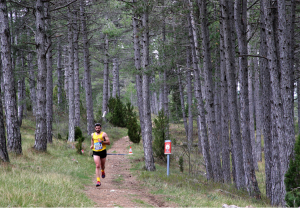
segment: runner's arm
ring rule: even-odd
[[[107,134],[104,132],[103,131],[103,136],[102,136],[104,140],[102,143],[106,145],[110,145],[110,141]]]

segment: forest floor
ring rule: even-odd
[[[136,176],[132,174],[130,170],[132,162],[128,156],[129,155],[108,155],[107,157],[105,170],[106,176],[103,180],[101,177],[101,186],[97,187],[94,185],[86,186],[86,193],[90,199],[91,199],[95,202],[97,207],[147,207],[151,206],[158,207],[174,207],[179,206],[173,203],[163,201],[164,195],[155,195],[151,194],[148,190],[139,183]],[[108,151],[108,153],[117,154],[128,154],[128,147],[131,143],[128,136],[122,138],[115,142],[112,147]],[[96,176],[94,176],[91,183],[96,184]]]

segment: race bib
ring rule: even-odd
[[[101,150],[102,148],[102,143],[98,142],[94,144],[95,148],[95,150]]]

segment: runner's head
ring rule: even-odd
[[[98,133],[100,133],[101,129],[101,124],[100,123],[96,123],[95,126],[95,131]]]

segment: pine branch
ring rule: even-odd
[[[264,58],[264,59],[268,60],[268,58],[263,56],[256,55],[246,54],[241,54],[243,55],[239,55],[239,57],[243,57],[247,56],[252,57]]]
[[[13,3],[22,7],[30,9],[34,9],[36,8],[26,5],[22,4],[18,2],[12,1],[14,0],[10,0],[7,2]]]
[[[74,0],[70,2],[65,5],[55,8],[51,10],[50,11],[50,12],[54,11],[67,7],[71,4],[77,1],[78,0]]]

